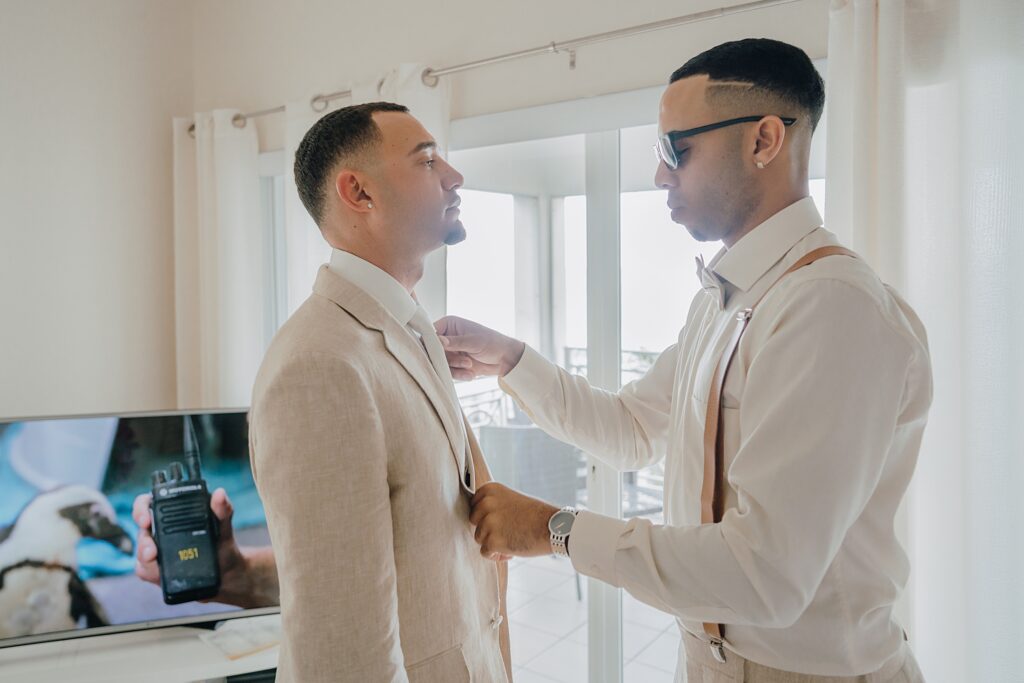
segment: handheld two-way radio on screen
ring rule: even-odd
[[[198,442],[190,417],[185,415],[183,429],[183,463],[172,462],[167,470],[157,470],[152,473],[152,498],[151,509],[152,531],[157,548],[164,603],[173,604],[210,598],[218,593],[220,585],[220,573],[217,558],[217,522],[210,508],[210,493],[201,473]]]

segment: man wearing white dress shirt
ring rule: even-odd
[[[921,675],[892,609],[908,580],[909,562],[894,533],[894,517],[913,473],[932,393],[929,355],[923,326],[908,305],[826,229],[807,190],[810,139],[824,107],[823,83],[805,53],[777,40],[753,39],[723,44],[690,60],[673,74],[660,104],[657,185],[665,190],[672,217],[700,241],[722,240],[724,247],[709,264],[697,263],[701,284],[676,343],[663,352],[645,376],[615,392],[601,390],[553,365],[523,343],[453,316],[436,323],[456,379],[497,373],[502,386],[542,429],[627,472],[665,460],[665,525],[553,507],[491,482],[476,492],[472,517],[482,554],[567,554],[577,571],[625,589],[640,600],[676,616],[683,634],[678,679],[686,672],[690,681],[921,681]]]

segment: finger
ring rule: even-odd
[[[469,381],[476,378],[476,374],[472,370],[468,370],[456,368],[452,368],[451,371],[453,379],[460,381]]]
[[[489,488],[493,482],[486,482],[478,487],[470,502],[471,507],[475,510],[482,500],[484,500],[489,494],[490,489]]]
[[[471,504],[477,504],[485,500],[499,495],[502,490],[507,488],[495,481],[491,480],[483,483],[479,485],[476,492],[473,497]]]
[[[224,540],[231,540],[233,537],[233,528],[232,524],[233,512],[233,506],[224,489],[219,487],[215,490],[211,496],[211,508],[219,522],[220,539]]]
[[[449,334],[442,337],[447,341],[443,343],[447,351],[454,352],[462,352],[471,355],[483,352],[483,338],[479,335],[453,335]]]
[[[151,536],[138,539],[138,549],[137,554],[138,558],[143,564],[148,563],[155,562],[157,558],[157,548],[155,543]]]
[[[472,368],[474,362],[472,358],[463,353],[455,352],[446,352],[446,359],[450,368],[463,368],[465,369]]]
[[[445,316],[434,322],[435,331],[440,335],[444,335],[457,332],[464,320],[456,316]]]
[[[137,544],[137,560],[135,566],[135,574],[141,579],[153,583],[159,583],[159,567],[156,561],[157,551],[155,543],[148,535],[144,538],[140,535]]]
[[[489,481],[482,484],[478,487],[476,495],[480,495],[482,493],[486,495],[492,494],[496,494],[499,489],[506,488],[497,482],[493,481]]]
[[[499,548],[499,543],[495,542],[492,538],[488,537],[481,545],[481,554],[485,559],[492,560],[501,555],[501,552]]]
[[[482,509],[474,507],[469,516],[469,520],[470,524],[476,527],[479,527],[485,516],[485,513]]]
[[[475,358],[470,357],[472,364],[472,371],[477,375],[496,375],[500,374],[500,366],[496,364],[489,364],[481,362]]]
[[[440,336],[446,334],[448,329],[449,325],[450,316],[444,316],[433,323],[436,333]]]
[[[487,533],[483,526],[477,526],[474,533],[474,537],[475,541],[479,544],[483,544],[487,537]]]
[[[132,516],[137,525],[141,528],[149,529],[150,524],[150,514],[151,494],[147,493],[136,497],[133,503]]]
[[[153,540],[149,525],[148,526],[148,519],[145,526],[140,525],[138,531],[136,539],[136,553],[138,558],[142,560],[142,550],[146,543],[152,544],[155,551],[155,544]]]
[[[135,568],[135,573],[138,578],[151,583],[159,583],[160,579],[158,566],[154,563],[144,564],[137,562]]]

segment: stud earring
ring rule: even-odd
[[[373,207],[373,203],[368,201],[367,208],[372,209]]]
[[[765,167],[765,163],[761,161],[757,161],[756,163],[756,167],[759,169],[764,169]]]

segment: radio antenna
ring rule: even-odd
[[[184,449],[184,461],[188,474],[189,480],[194,481],[201,479],[201,471],[200,456],[197,436],[194,429],[191,416],[186,415],[184,418],[184,429],[183,433]]]

